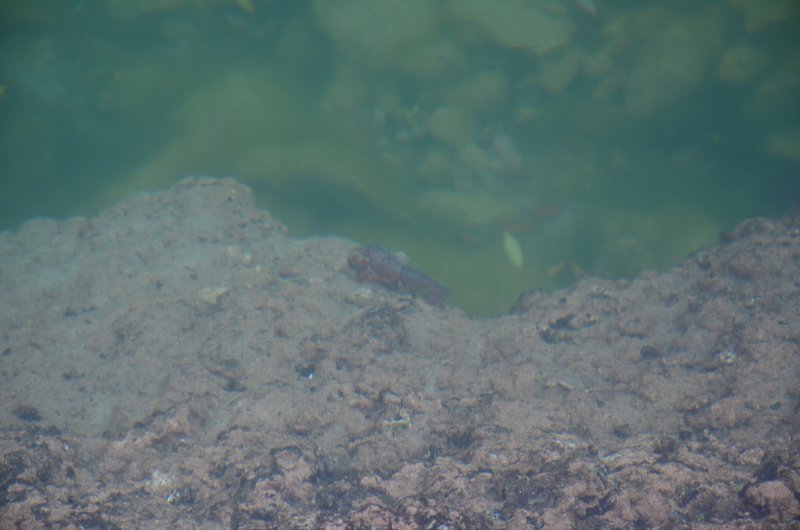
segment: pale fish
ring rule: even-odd
[[[521,246],[517,239],[511,234],[507,232],[503,232],[503,246],[505,254],[510,263],[520,269],[523,265],[523,255]]]

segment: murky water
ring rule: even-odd
[[[0,226],[9,229],[34,216],[88,215],[133,191],[165,188],[184,174],[235,176],[255,189],[260,200],[298,235],[332,233],[404,251],[416,266],[450,287],[454,302],[477,315],[505,311],[523,289],[560,287],[587,273],[621,277],[674,264],[746,216],[780,214],[800,197],[800,7],[791,0],[748,0],[665,2],[559,0],[343,0],[339,1],[223,0],[76,1],[4,2],[0,14]]]

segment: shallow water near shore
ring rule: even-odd
[[[279,219],[254,206],[251,191],[233,180],[185,179],[168,191],[131,197],[96,217],[26,222],[19,231],[0,233],[0,440],[0,521],[17,527],[192,528],[430,528],[432,523],[453,528],[534,528],[661,527],[676,523],[698,529],[784,528],[800,521],[798,432],[800,220],[749,219],[672,271],[617,282],[590,276],[552,295],[533,291],[522,296],[511,315],[477,319],[450,305],[436,306],[352,270],[363,248],[339,237],[291,238]]]

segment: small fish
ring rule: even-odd
[[[348,258],[348,265],[355,270],[357,279],[363,282],[367,281],[377,283],[397,292],[421,296],[431,305],[442,306],[448,295],[448,290],[428,275],[411,267],[395,254],[377,245],[365,245],[354,250]]]
[[[523,264],[523,255],[521,246],[516,238],[508,232],[503,232],[503,246],[505,254],[511,264],[518,268],[522,268]]]

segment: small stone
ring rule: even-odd
[[[210,305],[217,305],[221,297],[225,295],[230,289],[227,287],[217,286],[219,287],[207,287],[202,289],[197,293],[202,300]]]

